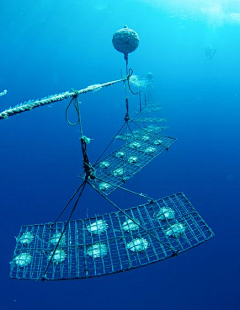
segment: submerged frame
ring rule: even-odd
[[[46,280],[51,281],[64,280],[83,279],[102,276],[130,270],[157,262],[179,254],[205,242],[215,235],[183,193],[178,193],[173,195],[128,209],[123,210],[146,230],[142,229],[132,222],[120,211],[99,215],[89,218],[70,221],[62,239],[48,268],[45,272],[49,262],[49,258],[55,249],[58,234],[63,231],[65,222],[28,225],[21,226],[16,242],[14,257],[11,263],[10,277],[14,279],[31,280]],[[146,232],[147,231],[158,238],[159,242]],[[21,256],[23,260],[21,265]],[[179,225],[179,229],[175,228]]]

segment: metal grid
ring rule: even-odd
[[[143,117],[141,114],[141,117],[134,118],[133,121],[136,122],[152,123],[160,123],[168,121],[165,118],[161,117],[157,118],[151,117]]]
[[[162,108],[157,106],[152,106],[146,105],[148,106],[144,107],[144,112],[157,112],[161,110],[162,110]]]
[[[158,102],[148,102],[142,109],[142,111],[147,113],[158,112],[162,110],[162,108]]]
[[[174,252],[181,253],[190,249],[212,238],[214,234],[191,204],[183,193],[178,193],[153,202],[141,205],[124,211],[153,235],[157,237],[159,242],[138,226],[133,229],[126,230],[124,223],[128,218],[120,211],[85,219],[71,221],[68,226],[57,250],[65,252],[61,262],[51,262],[44,279],[49,280],[81,279],[106,275],[129,270],[157,262],[173,256]],[[16,241],[17,242],[11,266],[10,277],[15,279],[36,280],[42,280],[52,252],[55,247],[52,241],[54,234],[61,232],[64,226],[64,222],[59,222],[54,225],[50,223],[46,224],[22,226]],[[159,219],[157,215],[162,208],[169,208],[174,211],[174,218]],[[175,224],[180,224],[184,226],[184,231],[181,235],[169,236],[168,231]],[[137,240],[144,240],[145,246],[139,249],[136,243],[132,247],[132,241]],[[19,258],[22,254],[23,259],[27,254],[29,259],[27,263],[20,267]],[[26,233],[32,236],[31,241],[27,242],[23,237]],[[96,224],[102,222],[95,230],[88,229]]]
[[[131,132],[124,132],[115,136],[115,139],[118,140],[126,141],[129,140],[139,137],[140,135],[149,134],[159,134],[160,132],[165,130],[169,128],[169,126],[148,125],[147,125],[140,129],[134,130],[130,133]]]
[[[146,134],[146,133],[134,138],[130,139],[130,141],[103,159],[102,161],[95,165],[96,179],[88,181],[97,190],[102,192],[106,195],[110,194],[132,177],[159,155],[165,150],[167,150],[176,140],[175,138],[164,136],[160,136],[156,134]],[[106,165],[104,166],[104,162]]]

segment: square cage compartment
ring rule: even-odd
[[[110,213],[90,218],[70,221],[57,248],[57,244],[64,228],[65,222],[41,224],[22,226],[16,241],[16,245],[11,266],[10,277],[15,279],[36,280],[54,280],[81,279],[106,275],[129,270],[157,262],[188,250],[212,238],[214,234],[183,193],[173,195],[128,209],[124,210],[125,214],[120,211]]]

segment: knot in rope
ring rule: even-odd
[[[129,105],[128,98],[127,96],[125,100],[126,104],[126,112],[125,119],[124,117],[125,122],[128,122],[130,120],[129,109]]]
[[[85,173],[85,179],[87,180],[88,178],[92,179],[92,180],[96,178],[96,174],[95,169],[90,163],[84,162],[83,165]]]
[[[71,87],[71,91],[74,93],[73,98],[77,98],[78,96],[78,91],[72,88]]]
[[[87,143],[85,138],[87,137],[83,136],[80,138],[81,142],[83,158],[83,167],[85,174],[85,179],[87,180],[89,176],[91,179],[95,179],[96,177],[95,169],[91,164],[89,161],[88,155],[87,152]]]

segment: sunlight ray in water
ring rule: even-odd
[[[184,19],[194,19],[205,20],[209,26],[213,27],[217,27],[221,26],[226,23],[233,24],[240,24],[240,1],[228,0],[218,0],[214,1],[202,0],[171,0],[167,1],[155,0],[141,0],[141,1],[150,5],[157,8],[169,11],[170,15],[169,17],[174,18],[174,17]]]

